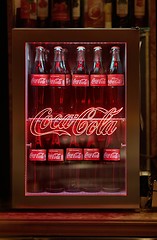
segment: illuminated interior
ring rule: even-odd
[[[42,196],[49,195],[104,195],[127,196],[127,156],[126,152],[127,146],[126,140],[127,130],[127,94],[127,44],[124,42],[27,42],[25,45],[25,126],[26,132],[25,143],[25,196],[31,196],[38,195]],[[115,85],[109,84],[109,68],[111,61],[111,48],[117,45],[120,49],[120,58],[122,66],[122,72],[114,74],[114,78],[123,75],[124,79],[124,83]],[[54,46],[60,46],[66,50],[66,59],[70,70],[58,73],[51,72],[54,64]],[[86,72],[79,75],[76,82],[74,81],[75,75],[74,70],[77,64],[77,47],[82,45],[85,49],[85,54]],[[94,57],[94,46],[100,46],[102,50],[101,57],[104,72],[94,74],[95,79],[95,83],[91,83],[91,79]],[[35,64],[36,46],[43,46],[45,55],[42,59],[45,65],[45,73],[34,73],[33,68]],[[61,77],[62,81],[55,82],[50,80]],[[86,83],[81,79],[86,77],[88,79]]]

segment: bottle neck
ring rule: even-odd
[[[77,72],[86,73],[86,69],[85,56],[85,52],[83,51],[78,51],[77,54],[77,66],[76,70]]]
[[[119,53],[119,50],[113,50],[112,53],[112,57],[110,67],[110,73],[122,73],[122,66]]]
[[[77,62],[84,62],[85,60],[85,52],[83,50],[79,50],[77,53]]]
[[[113,51],[112,54],[112,61],[118,61],[116,62],[120,61],[120,58],[119,51]]]
[[[44,61],[45,60],[44,55],[44,49],[42,48],[36,48],[36,50],[35,63],[38,63],[34,65],[36,66],[35,67],[34,71],[37,73],[43,73],[45,72],[45,68]]]
[[[36,48],[36,52],[35,61],[43,61],[43,55],[44,57],[43,53],[44,49],[42,48]]]
[[[65,68],[66,73],[71,71],[70,70],[70,69],[68,65],[67,58],[67,52],[64,48],[62,54],[62,61],[64,70]]]
[[[98,71],[101,67],[102,69],[102,59],[101,52],[100,51],[96,51],[95,53],[94,60],[94,64],[93,68],[96,69],[98,69]]]
[[[92,73],[97,74],[101,74],[105,73],[105,71],[103,67],[102,60],[102,54],[101,49],[97,49],[99,50],[95,50],[94,53],[93,68],[92,66],[91,75]]]
[[[62,58],[62,52],[60,50],[56,50],[54,53],[54,63],[52,72],[56,73],[60,73],[64,72],[64,70]]]
[[[62,55],[61,51],[57,50],[56,52],[55,50],[54,57],[54,61],[58,62],[62,61]]]

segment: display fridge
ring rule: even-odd
[[[90,28],[84,29],[18,29],[14,28],[12,32],[12,154],[12,207],[16,209],[107,209],[132,209],[139,208],[140,201],[139,180],[139,118],[140,112],[139,63],[139,42],[140,34],[139,29],[94,29]]]

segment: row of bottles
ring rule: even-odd
[[[113,1],[111,0],[60,0],[21,0],[20,5],[16,7],[16,14],[15,27],[35,27],[44,28],[48,27],[57,28],[85,28],[92,27],[97,28],[132,27],[149,27],[148,16],[148,0],[124,0],[126,1],[118,0]]]
[[[49,50],[45,47],[45,48],[41,45],[35,47],[35,51],[34,56],[29,53],[28,54],[28,61],[29,67],[28,71],[32,73],[38,73],[43,74],[50,73],[69,73],[73,74],[77,73],[92,74],[106,74],[109,70],[109,69],[105,69],[104,62],[109,59],[106,60],[106,56],[102,58],[102,47],[100,46],[94,46],[93,49],[93,53],[92,66],[88,67],[88,65],[85,57],[89,58],[88,54],[86,57],[86,46],[77,46],[74,50],[74,54],[76,57],[76,63],[75,67],[71,67],[69,62],[68,59],[72,56],[68,55],[68,49],[61,46],[56,46],[53,48],[54,52],[53,57]],[[124,72],[121,60],[120,59],[120,47],[117,45],[110,47],[112,48],[107,50],[111,53],[112,63],[115,61],[117,62],[117,68],[115,63],[114,65],[113,63],[112,69],[112,71],[110,67],[110,74],[112,72],[118,71],[117,73]],[[105,78],[103,82],[98,85],[105,85],[106,85],[106,81]],[[64,85],[69,85],[69,81],[67,80]],[[92,82],[92,78],[91,80],[91,85],[95,84],[93,83]],[[90,49],[89,51],[88,50],[90,56],[91,54]]]
[[[48,85],[53,86],[70,86],[68,85],[77,86],[107,86],[105,85],[112,86],[124,86],[124,80],[122,63],[120,57],[120,46],[111,46],[110,52],[112,55],[109,70],[106,70],[102,59],[102,46],[95,46],[93,49],[93,62],[91,70],[89,70],[86,62],[85,53],[86,48],[84,46],[80,46],[76,47],[77,55],[76,63],[73,69],[71,69],[66,53],[68,49],[64,49],[60,46],[54,46],[54,56],[53,60],[47,58],[47,50],[41,46],[37,46],[36,49],[35,58],[29,70],[31,74],[31,85],[36,86],[40,85],[40,75],[33,75],[36,74],[42,74],[42,83],[44,87]],[[108,82],[106,74],[116,74],[122,74],[116,77],[120,79],[113,79],[112,75],[108,75]],[[80,74],[83,75],[84,82],[80,80]],[[59,75],[59,80],[57,79]]]
[[[112,55],[108,72],[105,71],[102,60],[102,46],[96,46],[93,48],[94,54],[91,72],[88,71],[85,56],[85,46],[77,46],[77,57],[76,62],[72,70],[70,69],[67,57],[65,62],[62,46],[58,46],[54,47],[54,58],[50,70],[48,71],[45,65],[45,49],[41,46],[37,46],[36,51],[35,58],[31,69],[29,81],[29,96],[28,100],[29,116],[33,116],[46,108],[51,107],[54,112],[59,112],[63,115],[66,113],[80,113],[90,107],[102,107],[109,110],[115,107],[118,111],[120,108],[120,113],[116,116],[121,117],[125,117],[125,94],[124,73],[120,56],[120,46],[112,46],[110,50]]]
[[[108,191],[106,190],[115,192],[124,190],[124,180],[122,180],[125,174],[125,143],[125,139],[119,138],[120,134],[118,137],[116,132],[112,136],[106,137],[103,146],[96,146],[95,138],[94,140],[92,135],[88,136],[86,148],[83,148],[82,142],[77,140],[76,136],[67,137],[67,136],[60,137],[57,135],[53,135],[48,138],[45,136],[39,136],[35,137],[35,145],[33,144],[28,150],[28,174],[27,191],[35,193],[40,192],[60,192],[64,191],[71,192],[75,192],[84,191],[89,192]],[[122,122],[123,128],[126,123]],[[124,131],[121,136],[125,136]],[[42,139],[46,138],[46,142]],[[68,137],[69,141],[66,141]]]
[[[125,164],[123,163],[114,162],[110,163],[101,163],[96,161],[91,163],[88,161],[85,163],[79,161],[75,161],[67,163],[59,162],[49,162],[35,161],[37,162],[30,161],[28,165],[28,178],[26,190],[27,194],[43,193],[44,196],[46,192],[47,193],[60,193],[64,191],[70,193],[86,192],[90,193],[97,192],[101,192],[101,194],[105,194],[109,192],[115,193],[120,192],[119,194],[124,191],[125,187],[124,178],[125,180],[125,170],[124,172]]]
[[[80,161],[84,160],[97,161],[101,160],[106,161],[120,161],[120,152],[121,144],[125,144],[125,120],[119,120],[117,126],[118,130],[112,130],[112,136],[103,136],[105,135],[100,136],[93,133],[89,135],[85,132],[77,136],[73,134],[70,136],[65,135],[66,133],[62,136],[58,136],[57,131],[54,133],[42,135],[41,130],[42,126],[41,122],[36,123],[36,129],[38,132],[38,136],[29,137],[29,141],[33,142],[29,144],[30,152],[29,159],[33,161],[46,161],[46,159],[49,161],[64,161],[80,160]],[[110,148],[110,153],[105,149]],[[40,152],[43,154],[37,154]],[[37,158],[40,156],[40,159]],[[103,146],[102,144],[103,141]]]

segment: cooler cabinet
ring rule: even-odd
[[[140,103],[139,74],[139,42],[140,34],[138,29],[39,29],[16,29],[12,29],[12,164],[12,207],[25,209],[29,208],[36,209],[108,209],[139,208],[140,201],[139,178],[139,107]]]

